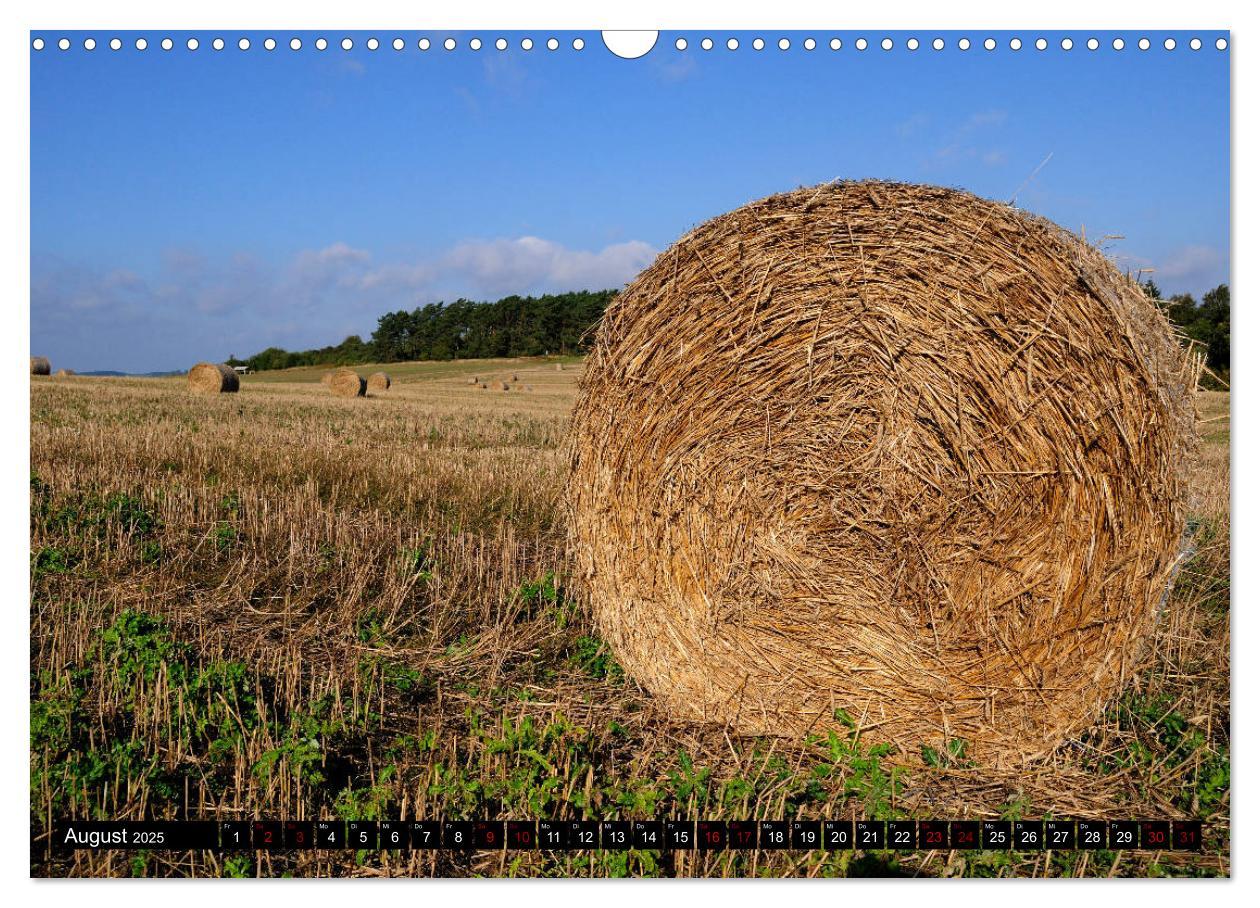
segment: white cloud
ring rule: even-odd
[[[663,82],[674,83],[686,80],[699,72],[696,54],[689,53],[662,57],[654,55],[651,59],[656,72]]]
[[[1224,262],[1225,256],[1221,250],[1201,245],[1188,245],[1175,250],[1157,263],[1155,272],[1157,280],[1161,278],[1171,281],[1181,282],[1202,277],[1210,272],[1219,271]]]
[[[532,81],[532,76],[525,66],[521,57],[515,54],[495,54],[483,57],[483,71],[485,83],[490,89],[500,92],[512,98],[520,98],[528,89]]]
[[[993,145],[993,138],[1000,136],[999,128],[1007,122],[1008,114],[1006,110],[994,109],[974,113],[942,134],[938,145],[932,154],[932,163],[938,166],[951,166],[964,162],[977,160],[986,167],[999,167],[1006,164],[1007,156],[1004,150]],[[897,128],[904,139],[914,135],[927,123],[926,119],[911,118]]]
[[[1229,280],[1228,253],[1220,248],[1199,244],[1191,244],[1175,248],[1162,255],[1152,257],[1122,250],[1114,256],[1117,266],[1130,274],[1153,279],[1165,297],[1181,293],[1188,293],[1197,297],[1207,290]]]
[[[1008,116],[1006,110],[992,109],[971,114],[966,121],[964,131],[970,131],[989,126],[999,125],[1005,122]]]
[[[894,130],[901,139],[908,139],[921,134],[931,125],[931,117],[926,113],[918,112],[895,125]]]
[[[535,236],[468,240],[438,254],[416,260],[377,262],[369,251],[341,242],[299,252],[277,266],[244,253],[217,261],[185,249],[163,252],[156,272],[146,277],[126,269],[99,270],[37,254],[32,260],[32,345],[76,369],[121,368],[133,371],[179,368],[199,359],[251,353],[270,345],[298,349],[338,342],[349,333],[368,335],[383,312],[456,298],[491,299],[514,293],[527,294],[621,287],[652,261],[657,251],[641,240],[612,244],[597,250],[576,249]]]
[[[648,265],[657,253],[652,247],[642,241],[632,241],[608,246],[597,252],[570,249],[559,244],[532,236],[513,239],[467,242],[455,247],[434,270],[439,278],[474,285],[481,294],[496,295],[520,292],[519,288],[590,288],[619,287]]]
[[[296,264],[300,267],[322,266],[331,264],[364,263],[370,260],[371,256],[366,250],[356,249],[343,242],[336,242],[320,250],[299,252],[295,260]]]

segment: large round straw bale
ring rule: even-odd
[[[1193,397],[1199,366],[1142,291],[1092,246],[1043,219],[959,191],[861,181],[809,188],[761,200],[703,224],[662,254],[607,309],[581,381],[570,440],[567,503],[575,558],[597,622],[624,667],[677,715],[726,723],[738,733],[799,735],[856,721],[870,739],[890,741],[900,761],[961,738],[982,761],[1006,765],[1043,754],[1089,725],[1140,664],[1182,546],[1186,468],[1193,432]]]
[[[378,371],[370,375],[367,380],[367,390],[373,392],[383,392],[389,390],[392,383],[388,374],[382,371]]]
[[[220,393],[233,393],[239,391],[239,377],[233,369],[225,364],[203,362],[195,365],[188,373],[189,388],[194,392],[211,394]]]
[[[76,374],[75,370],[69,369],[58,369],[54,375],[54,377],[66,377],[73,376]]]
[[[50,375],[51,369],[50,361],[46,357],[38,356],[30,356],[30,374],[35,375]]]
[[[329,385],[332,379],[334,372],[332,369],[323,373],[320,380],[322,384],[326,386]]]
[[[343,367],[333,371],[329,380],[328,385],[333,394],[342,397],[360,397],[366,395],[367,383],[355,370]]]

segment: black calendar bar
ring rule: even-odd
[[[732,849],[906,851],[955,850],[1020,851],[1113,850],[1199,850],[1202,846],[1202,822],[1190,820],[738,820],[670,818],[662,820],[420,820],[342,821],[338,820],[126,821],[64,821],[54,825],[54,847],[64,850],[119,850],[123,849],[251,851],[376,850],[638,850],[714,851]]]

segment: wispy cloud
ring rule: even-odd
[[[1184,282],[1202,281],[1212,274],[1217,274],[1224,268],[1226,256],[1222,250],[1202,245],[1188,245],[1175,250],[1156,264],[1156,276],[1169,281]]]
[[[894,131],[900,138],[907,139],[921,134],[931,125],[931,118],[927,113],[919,112],[899,122],[894,127]]]
[[[965,120],[962,130],[968,132],[986,127],[1004,124],[1008,116],[1007,111],[998,109],[974,112]]]
[[[1008,119],[1008,112],[999,108],[974,112],[961,121],[937,132],[933,143],[932,120],[928,115],[920,113],[900,122],[894,129],[900,138],[922,142],[931,148],[928,164],[929,169],[949,168],[965,162],[977,162],[987,167],[999,167],[1007,163],[1007,153],[999,143],[1002,137],[1000,129]]]
[[[653,55],[651,59],[653,68],[658,76],[663,82],[672,83],[684,81],[699,72],[700,68],[694,53],[683,53],[674,55]]]
[[[483,294],[500,295],[521,287],[593,287],[618,286],[648,265],[657,253],[650,245],[641,241],[632,241],[609,245],[598,251],[574,250],[537,237],[526,236],[511,240],[475,241],[460,244],[442,259],[435,271],[443,278],[476,287]]]
[[[1228,253],[1223,249],[1206,245],[1190,244],[1175,248],[1162,255],[1149,256],[1126,250],[1118,252],[1114,257],[1118,267],[1131,273],[1147,272],[1165,296],[1180,293],[1189,293],[1197,297],[1218,284],[1229,280]]]
[[[140,371],[182,367],[198,359],[248,353],[269,345],[299,348],[334,342],[351,333],[369,333],[382,312],[461,297],[484,299],[515,293],[524,294],[622,286],[652,261],[657,250],[637,239],[587,251],[531,235],[513,238],[469,239],[435,255],[408,261],[378,261],[369,251],[341,242],[300,252],[276,265],[242,253],[219,261],[187,249],[166,250],[155,272],[147,277],[127,269],[98,270],[58,258],[37,255],[32,261],[32,344],[75,369],[122,368]]]
[[[500,52],[483,58],[483,72],[485,84],[491,89],[504,94],[513,99],[517,99],[526,93],[533,81],[533,77],[519,55],[514,52],[504,53]]]
[[[366,300],[371,305],[387,297],[409,297],[424,301],[462,296],[496,297],[513,293],[543,292],[570,289],[615,287],[623,284],[653,261],[656,250],[648,244],[637,240],[608,245],[598,250],[575,249],[535,236],[464,241],[435,257],[415,261],[375,263],[368,252],[339,242],[321,250],[300,252],[289,267],[285,284],[286,296],[300,300],[331,293],[343,299]]]

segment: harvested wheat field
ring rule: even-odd
[[[1195,551],[1176,578],[1165,616],[1102,718],[1035,762],[1017,769],[979,767],[965,741],[907,756],[893,753],[879,725],[858,713],[834,728],[787,736],[740,736],[715,723],[695,722],[635,683],[601,636],[575,591],[562,498],[569,467],[563,447],[583,365],[572,358],[561,371],[550,361],[388,364],[394,387],[369,407],[347,406],[320,384],[320,367],[246,376],[240,395],[193,398],[182,379],[82,379],[31,386],[31,710],[32,872],[41,875],[639,875],[710,876],[1223,874],[1229,871],[1229,550],[1228,395],[1202,396],[1202,439],[1189,480]],[[992,852],[516,852],[214,853],[50,852],[45,839],[49,818],[97,813],[119,817],[706,817],[720,819],[803,817],[1198,816],[1206,820],[1204,853]],[[531,394],[486,394],[466,379],[511,369],[536,390]]]
[[[1166,590],[1183,557],[1198,358],[1185,350],[1154,303],[1096,250],[1047,221],[956,190],[872,182],[821,186],[764,199],[700,226],[667,250],[608,308],[576,404],[569,498],[575,556],[599,627],[628,672],[681,716],[724,724],[740,734],[801,735],[843,730],[847,717],[879,730],[900,763],[965,740],[971,759],[988,768],[1022,766],[1093,726],[1148,654]]]

